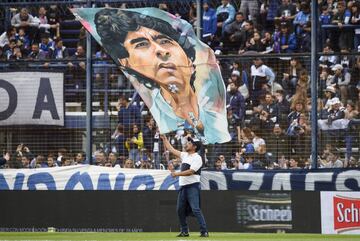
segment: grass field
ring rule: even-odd
[[[119,241],[138,240],[145,240],[170,241],[196,240],[221,241],[225,240],[248,241],[270,241],[274,240],[279,241],[289,241],[293,240],[300,241],[317,241],[321,240],[328,241],[360,241],[360,235],[330,235],[308,234],[260,234],[238,233],[210,233],[210,238],[200,238],[198,233],[190,233],[191,236],[186,238],[177,238],[175,237],[177,233],[172,233],[169,232],[165,233],[0,233],[0,240],[115,240]]]

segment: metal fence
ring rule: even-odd
[[[41,166],[47,159],[56,158],[66,155],[69,163],[85,161],[77,158],[78,152],[92,154],[91,162],[104,165],[124,164],[128,154],[116,131],[118,126],[119,97],[125,95],[141,117],[132,121],[144,132],[148,130],[150,113],[130,84],[113,62],[105,58],[96,58],[95,54],[101,50],[94,42],[87,44],[92,50],[90,55],[92,59],[86,57],[42,60],[13,60],[0,62],[0,72],[26,71],[31,72],[51,72],[64,74],[64,101],[65,111],[64,126],[16,126],[8,125],[0,127],[0,148],[14,153],[9,167],[21,167],[21,155],[17,155],[18,151],[24,151],[26,145],[36,160],[39,155],[45,157],[38,162]],[[259,99],[259,103],[255,104],[250,95],[245,102],[245,116],[241,124],[241,135],[237,136],[236,126],[229,115],[229,131],[234,137],[230,143],[209,145],[204,151],[208,166],[218,168],[238,168],[244,160],[244,155],[248,150],[250,142],[261,143],[256,145],[256,155],[252,156],[255,168],[263,169],[307,167],[311,164],[311,135],[314,128],[311,124],[312,97],[310,88],[311,60],[310,54],[269,54],[262,56],[263,63],[272,69],[275,75],[274,84],[267,89],[268,101],[265,95]],[[335,75],[335,65],[321,59],[320,64],[329,66],[327,68],[319,67],[318,81],[316,83],[318,99],[317,114],[319,121],[319,130],[317,136],[319,166],[325,166],[329,163],[338,159],[347,167],[353,167],[357,165],[360,144],[357,117],[355,112],[350,117],[351,108],[359,110],[359,63],[357,54],[342,55],[333,54],[338,60],[338,64],[348,60],[348,65],[342,68],[342,75],[350,74],[351,82],[345,86],[337,86],[333,89],[329,88]],[[28,7],[33,12],[41,5],[49,6],[57,2],[61,21],[60,34],[72,55],[77,51],[76,47],[79,42],[86,43],[86,38],[79,25],[66,9],[90,3],[97,7],[105,6],[120,7],[124,4],[128,7],[158,7],[164,1],[46,1],[33,3],[28,1],[1,3],[4,7],[1,15],[5,22],[9,20],[12,8]],[[251,79],[250,69],[255,56],[249,55],[217,56],[225,84],[240,79]],[[151,149],[141,148],[139,161],[136,167],[155,168],[166,167],[170,161],[177,161],[165,151],[160,143],[160,149],[154,153],[154,143],[159,141],[156,131],[153,127],[144,142],[149,143]],[[340,106],[346,115],[338,127],[329,118],[321,116],[327,106],[336,105],[327,101],[331,99],[328,95],[332,97],[339,96]],[[169,11],[184,11],[183,15],[188,16],[188,10],[193,1],[167,1]],[[182,149],[181,133],[171,133],[171,141],[178,149]],[[269,111],[274,106],[284,108],[276,114]],[[294,123],[291,115],[301,115],[301,121]],[[131,130],[125,130],[123,141],[131,137]],[[91,115],[91,131],[87,126],[88,115]],[[87,73],[92,78],[91,89],[87,80]],[[91,103],[85,96],[91,92]],[[161,165],[157,166],[155,159],[161,161]],[[288,103],[282,105],[278,104],[283,100]],[[91,149],[87,148],[90,139]],[[29,95],[29,100],[34,97]]]

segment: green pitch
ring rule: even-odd
[[[321,240],[328,241],[360,241],[360,235],[330,235],[308,234],[260,234],[238,233],[210,233],[210,238],[200,238],[198,233],[190,233],[190,237],[186,238],[177,238],[175,237],[177,233],[172,233],[168,232],[166,233],[0,233],[0,240],[113,240],[122,241],[139,240],[173,241],[196,240],[221,241],[225,240],[248,241],[270,241],[274,240],[279,241],[289,241],[293,240],[300,241],[317,241]]]

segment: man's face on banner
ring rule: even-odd
[[[179,44],[169,37],[156,31],[142,26],[138,31],[129,32],[124,42],[124,46],[129,53],[129,57],[119,60],[121,65],[128,67],[136,71],[157,82],[161,86],[167,87],[170,84],[175,84],[180,87],[188,83],[194,70],[191,61],[187,56]]]

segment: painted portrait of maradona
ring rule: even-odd
[[[130,9],[98,8],[81,8],[72,10],[74,14],[97,41],[120,67],[123,72],[131,82],[142,98],[157,123],[162,134],[185,128],[193,128],[195,135],[205,143],[223,143],[230,141],[226,112],[225,86],[218,66],[213,51],[196,37],[191,25],[185,21],[174,16],[167,12],[154,8]]]

